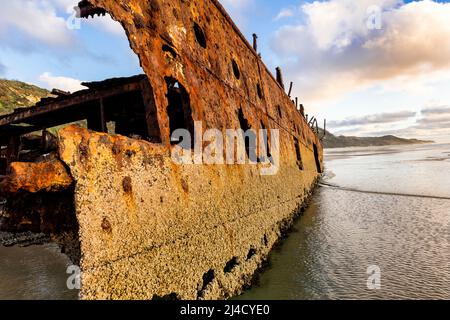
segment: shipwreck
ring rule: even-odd
[[[43,99],[35,106],[16,110],[11,114],[0,116],[0,229],[4,231],[43,233],[60,245],[62,249],[82,271],[80,297],[84,299],[146,299],[170,297],[181,299],[218,299],[231,297],[241,293],[267,258],[273,246],[304,206],[323,170],[322,145],[314,119],[309,122],[285,88],[280,70],[273,76],[256,52],[256,39],[252,46],[241,33],[217,0],[194,1],[144,0],[84,0],[78,4],[82,18],[108,13],[124,27],[133,51],[137,54],[145,74],[84,84],[85,90],[73,93],[55,90],[52,97]],[[192,130],[194,121],[201,121],[205,128],[232,129],[267,128],[280,130],[280,168],[276,175],[261,176],[257,165],[176,165],[171,158],[171,135],[177,127]]]

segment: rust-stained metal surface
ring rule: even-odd
[[[20,110],[0,118],[0,192],[7,201],[7,210],[3,214],[3,225],[11,229],[31,229],[51,234],[73,252],[79,252],[82,275],[81,297],[85,299],[147,299],[172,296],[182,299],[211,299],[226,298],[240,294],[267,257],[273,245],[301,210],[323,170],[323,153],[321,141],[284,89],[284,81],[280,69],[275,77],[268,70],[255,50],[240,32],[218,1],[154,0],[85,0],[80,3],[80,15],[86,17],[107,12],[124,27],[132,48],[139,58],[146,75],[86,84],[88,89],[72,94],[54,90],[56,97],[44,100],[35,107]],[[222,131],[243,128],[280,130],[280,168],[275,176],[260,176],[261,165],[176,165],[171,158],[171,133],[178,123],[190,130],[194,121],[201,121],[203,129],[213,128]],[[87,122],[86,129],[74,124],[58,131],[58,148],[50,152],[44,130],[53,126],[82,120]],[[24,135],[43,129],[41,144],[36,136],[25,143]],[[70,237],[62,235],[71,229]],[[55,156],[48,161],[48,154]],[[26,203],[20,199],[32,199]]]
[[[50,192],[60,191],[68,188],[73,184],[73,180],[67,171],[65,165],[59,160],[55,159],[51,161],[38,163],[27,163],[15,162],[10,165],[10,173],[0,181],[0,192],[4,194],[13,193],[24,191],[34,193],[41,191]]]
[[[236,116],[240,107],[253,129],[261,128],[261,121],[268,128],[280,128],[297,137],[306,148],[313,150],[313,142],[321,149],[320,141],[294,106],[291,100],[229,17],[217,0],[197,1],[165,1],[159,0],[129,1],[90,0],[91,4],[104,9],[125,27],[132,48],[140,58],[141,65],[148,76],[154,92],[163,141],[168,144],[169,132],[166,95],[168,91],[167,78],[175,78],[189,93],[194,120],[202,120],[206,128],[238,128],[239,124]],[[238,67],[240,76],[236,77],[233,67],[233,60]],[[282,141],[292,149],[293,145],[292,141]],[[278,105],[281,109],[282,117],[277,111]]]

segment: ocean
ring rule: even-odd
[[[326,171],[321,185],[315,194],[308,209],[296,223],[291,234],[273,251],[268,269],[260,275],[259,283],[238,299],[446,299],[450,298],[450,144],[429,144],[401,146],[334,149],[326,150]]]

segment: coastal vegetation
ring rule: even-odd
[[[0,115],[7,114],[13,112],[17,108],[28,107],[36,104],[41,98],[50,96],[50,92],[46,90],[33,85],[18,81],[12,80],[8,80],[0,79]]]

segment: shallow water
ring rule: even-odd
[[[33,246],[24,248],[16,247],[10,247],[8,248],[0,246],[0,299],[27,299],[25,300],[35,299],[58,300],[77,299],[78,293],[77,291],[68,290],[66,283],[69,276],[66,272],[67,268],[71,264],[68,258],[60,253],[58,246],[53,244],[45,244],[47,245]]]
[[[272,254],[269,269],[261,275],[260,283],[238,299],[426,299],[450,299],[450,200],[429,198],[423,196],[450,198],[450,145],[420,145],[414,146],[337,149],[326,152],[326,171],[323,183],[337,187],[323,186],[317,190],[308,209],[295,225],[294,231]],[[67,279],[66,269],[70,263],[54,244],[24,248],[0,248],[0,299],[76,299],[78,293],[67,289],[66,283]],[[367,288],[368,266],[378,266],[380,270],[381,290],[371,290]],[[383,194],[366,193],[365,191],[378,192]]]
[[[260,276],[260,283],[238,299],[450,299],[450,200],[429,198],[423,196],[450,198],[450,145],[422,145],[412,146],[339,149],[328,151],[326,155],[326,173],[324,179],[327,184],[338,186],[340,188],[320,187],[314,196],[311,205],[295,225],[294,231],[272,254],[269,269]],[[381,288],[374,290],[368,288],[369,266],[379,266]],[[378,192],[387,194],[366,193],[362,191]],[[401,196],[397,194],[407,194],[411,196]],[[350,192],[344,188],[355,189]]]

